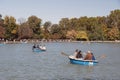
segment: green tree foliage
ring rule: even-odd
[[[2,15],[0,15],[0,37],[3,37],[7,39],[15,39],[20,38],[18,39],[25,38],[34,38],[43,39],[41,38],[48,39],[65,39],[82,40],[120,40],[120,11],[119,9],[112,11],[108,14],[108,16],[96,17],[89,17],[85,16],[78,18],[61,18],[61,19],[58,24],[53,24],[49,21],[45,22],[42,26],[41,28],[42,21],[43,20],[35,16],[30,16],[27,21],[27,23],[24,18],[19,19],[19,27],[17,23],[16,25],[16,20],[15,18],[11,16],[7,16],[3,19],[2,20]],[[5,37],[4,35],[5,33]]]
[[[5,32],[6,36],[7,39],[12,39],[16,38],[17,33],[13,33],[13,32],[17,32],[16,29],[17,31],[16,19],[15,18],[11,16],[9,17],[10,16],[5,16],[4,23],[6,30],[6,34]]]
[[[42,32],[45,39],[49,39],[50,37],[50,28],[52,24],[50,21],[48,21],[44,23],[43,28],[43,32]]]
[[[85,15],[85,17],[82,17],[78,18],[77,26],[77,30],[81,30],[85,31],[86,30],[90,30],[87,28],[90,28],[86,26],[88,26],[88,19]]]
[[[0,38],[4,38],[5,33],[5,29],[1,26],[0,27]]]
[[[120,10],[113,10],[115,11],[111,11],[110,15],[108,17],[108,27],[110,27],[117,26],[119,29],[120,31]]]
[[[32,29],[34,34],[36,35],[40,35],[41,31],[40,33],[41,30],[40,29],[41,21],[43,21],[39,18],[35,16],[30,16],[28,19],[28,23],[30,28]]]
[[[0,38],[4,38],[5,33],[5,29],[3,24],[4,22],[2,18],[2,15],[0,13]]]
[[[54,39],[60,39],[62,37],[61,30],[61,29],[58,24],[53,24],[51,27],[51,32],[50,30],[51,36],[51,38]]]

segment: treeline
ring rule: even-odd
[[[0,15],[0,38],[3,39],[3,38],[8,40],[12,40],[17,39],[15,40],[26,39],[47,39],[45,40],[54,39],[63,39],[80,40],[120,40],[120,10],[116,9],[118,10],[111,11],[109,15],[105,17],[106,16],[91,17],[83,16],[85,17],[75,18],[70,18],[72,19],[66,18],[62,18],[59,22],[58,24],[53,24],[49,21],[45,22],[43,25],[42,20],[43,19],[37,18],[39,17],[33,15],[33,16],[28,17],[28,19],[26,20],[23,18],[21,18],[18,20],[19,24],[16,23],[16,19],[12,16],[5,16],[3,20],[2,15]]]

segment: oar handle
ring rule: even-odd
[[[68,57],[69,55],[63,52],[61,52],[61,54]]]

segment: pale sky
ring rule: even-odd
[[[34,15],[42,19],[43,23],[46,21],[51,21],[53,23],[58,23],[61,19],[62,18],[74,18],[74,17],[78,18],[84,16],[92,17],[101,16],[106,16],[110,14],[110,11],[112,11],[116,9],[120,9],[120,0],[0,0],[0,15],[1,13],[3,17],[3,19],[6,15],[15,17],[17,21],[20,18],[24,18],[26,19],[31,16]]]

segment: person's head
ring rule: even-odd
[[[87,51],[87,53],[91,53],[91,51]]]
[[[78,52],[78,49],[76,49],[75,52]]]
[[[80,49],[78,53],[81,53],[81,51]]]
[[[81,53],[81,50],[78,51]]]

